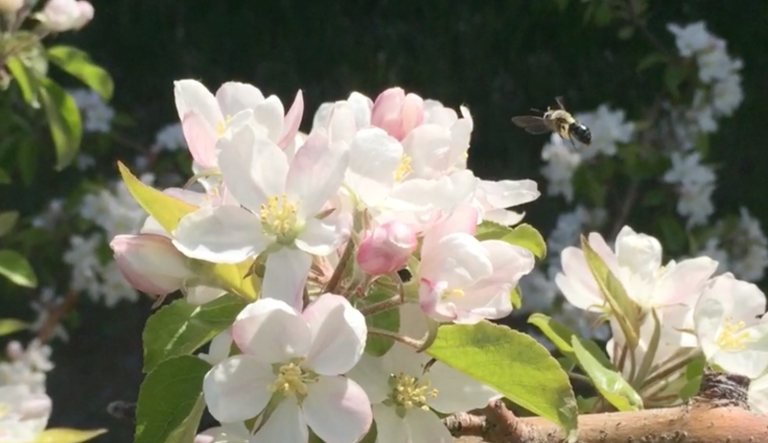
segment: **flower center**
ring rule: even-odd
[[[387,403],[394,406],[398,415],[402,417],[408,409],[418,408],[428,412],[429,408],[426,404],[427,397],[436,398],[438,391],[435,389],[430,389],[429,381],[420,381],[418,378],[407,375],[402,372],[396,375],[392,374],[389,379],[389,385],[392,389],[388,399]]]
[[[268,198],[267,203],[261,205],[260,212],[260,218],[263,228],[266,232],[279,238],[291,237],[291,233],[297,223],[297,206],[290,201],[285,193],[278,196],[272,196]]]
[[[411,159],[408,155],[403,155],[397,168],[394,173],[394,178],[395,182],[400,182],[404,180],[406,176],[410,174],[413,170],[411,166]]]
[[[312,383],[317,381],[317,375],[309,371],[302,369],[300,365],[295,362],[291,362],[279,366],[274,370],[277,377],[275,381],[267,386],[268,391],[272,393],[278,393],[286,397],[295,395],[301,400],[307,396],[307,384]]]
[[[233,117],[230,115],[226,115],[224,121],[220,121],[217,123],[216,132],[218,137],[222,137],[226,131],[227,125]]]
[[[749,332],[743,330],[746,326],[745,322],[743,321],[734,322],[732,317],[728,316],[725,320],[725,325],[723,325],[715,343],[722,349],[727,350],[735,351],[744,349],[749,336]]]
[[[441,299],[444,300],[451,298],[457,298],[462,297],[466,294],[465,293],[462,289],[451,289],[445,288],[441,293]]]

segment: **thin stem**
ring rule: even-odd
[[[389,338],[418,350],[423,343],[421,341],[414,339],[410,337],[403,336],[393,332],[377,328],[368,327],[368,336],[379,336]]]
[[[587,383],[592,385],[593,384],[592,380],[588,377],[584,375],[576,373],[570,372],[569,371],[568,376],[572,379]]]
[[[398,307],[404,303],[400,295],[396,295],[391,298],[386,300],[363,307],[359,308],[359,311],[365,316],[370,316],[391,309]]]
[[[337,266],[322,292],[325,293],[335,293],[339,285],[347,265],[351,258],[354,248],[354,243],[350,237],[341,256]]]

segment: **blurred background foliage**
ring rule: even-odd
[[[636,70],[637,62],[654,49],[642,35],[618,38],[620,24],[584,23],[585,4],[578,2],[508,0],[475,2],[453,0],[414,2],[402,0],[359,1],[298,0],[197,2],[173,0],[92,0],[97,16],[83,31],[58,36],[53,42],[81,47],[114,77],[115,93],[111,104],[123,117],[124,133],[148,146],[158,129],[177,120],[172,81],[183,78],[197,78],[214,91],[225,80],[249,82],[289,104],[298,88],[303,90],[306,104],[302,131],[310,129],[313,112],[321,102],[343,99],[353,90],[372,97],[393,84],[456,109],[461,103],[470,107],[475,123],[469,167],[483,178],[535,179],[544,193],[545,182],[539,173],[541,149],[547,138],[528,135],[510,122],[510,117],[552,104],[554,96],[563,95],[570,111],[589,111],[603,103],[626,110],[628,120],[637,119],[663,86],[661,69]],[[709,159],[719,165],[714,202],[718,213],[733,213],[743,204],[764,224],[768,221],[763,170],[768,165],[765,120],[768,90],[768,2],[753,0],[727,2],[711,0],[671,1],[653,0],[649,2],[648,28],[665,46],[674,49],[674,37],[665,26],[704,20],[709,30],[727,41],[730,54],[744,60],[743,81],[745,100],[734,116],[720,122],[720,129],[710,141]],[[105,409],[110,400],[134,400],[141,378],[141,331],[152,301],[144,298],[137,304],[124,303],[113,309],[83,302],[68,344],[54,344],[55,370],[49,373],[48,391],[55,403],[50,425],[83,428],[108,427],[111,431],[94,442],[132,442],[133,425],[110,418]],[[21,180],[0,188],[0,201],[26,215],[40,213],[51,198],[65,194],[68,186],[78,182],[80,171],[71,167],[60,173],[53,171],[53,153],[40,150],[34,182],[26,186]],[[560,198],[542,198],[526,206],[527,220],[547,236],[564,204]],[[83,152],[101,151],[98,175],[117,178],[116,160],[135,156],[127,144],[89,144],[81,147]],[[640,230],[649,225],[653,214],[636,208],[626,222]],[[73,79],[53,76],[65,86],[77,85]],[[21,291],[2,282],[2,292]],[[0,293],[0,303],[5,311],[7,294]],[[6,313],[22,317],[21,311]]]

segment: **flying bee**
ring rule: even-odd
[[[574,149],[577,149],[574,139],[585,145],[589,146],[591,142],[591,133],[589,128],[574,118],[570,113],[566,111],[562,101],[562,97],[555,97],[559,108],[553,109],[549,106],[546,112],[544,112],[542,117],[526,115],[513,117],[511,121],[531,134],[543,134],[547,132],[555,132],[563,139],[570,140]],[[536,112],[543,112],[536,109],[531,109]]]

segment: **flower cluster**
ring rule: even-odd
[[[25,350],[19,342],[13,341],[7,345],[6,354],[8,361],[0,361],[0,420],[0,441],[19,442],[33,442],[46,428],[52,407],[52,402],[45,389],[46,372],[54,368],[49,360],[50,348],[35,340]]]
[[[733,373],[761,380],[768,369],[768,316],[764,315],[766,308],[765,296],[754,284],[736,279],[731,273],[713,276],[719,263],[705,256],[662,264],[662,250],[659,240],[625,226],[617,236],[614,248],[609,247],[600,234],[593,233],[588,236],[588,245],[601,259],[621,285],[622,293],[629,303],[617,311],[609,308],[605,294],[591,272],[587,255],[581,248],[569,247],[562,252],[563,272],[556,276],[557,285],[570,303],[581,310],[604,314],[609,320],[612,336],[606,350],[613,363],[641,396],[646,407],[671,405],[681,401],[680,390],[688,381],[685,371],[688,364],[702,354],[709,365]],[[766,412],[767,384],[761,388],[751,387],[750,400],[760,411]],[[614,286],[612,297],[621,297]]]
[[[473,122],[467,107],[459,112],[398,88],[386,89],[374,101],[360,93],[320,106],[306,135],[298,131],[305,110],[301,91],[287,111],[277,96],[266,96],[253,85],[228,81],[214,93],[195,80],[176,81],[175,98],[184,137],[193,161],[194,178],[204,186],[202,192],[172,187],[162,192],[168,207],[188,208],[171,230],[162,212],[151,213],[138,234],[116,235],[111,242],[117,265],[134,288],[160,297],[181,289],[188,304],[205,303],[231,291],[216,275],[215,269],[233,268],[258,281],[259,297],[240,313],[231,328],[215,339],[204,359],[214,365],[203,382],[207,408],[223,425],[206,433],[214,441],[245,441],[253,434],[261,441],[306,441],[310,430],[325,441],[356,442],[377,422],[379,442],[449,440],[450,436],[434,412],[451,413],[483,406],[498,393],[415,351],[432,322],[473,324],[485,319],[500,319],[512,312],[511,292],[534,265],[533,252],[504,240],[475,238],[479,224],[490,221],[500,228],[518,223],[524,215],[507,209],[539,198],[536,182],[528,180],[483,181],[466,168]],[[368,326],[365,316],[396,309],[400,317],[399,330],[382,330]],[[384,355],[364,353],[369,336],[378,334],[398,339]]]

